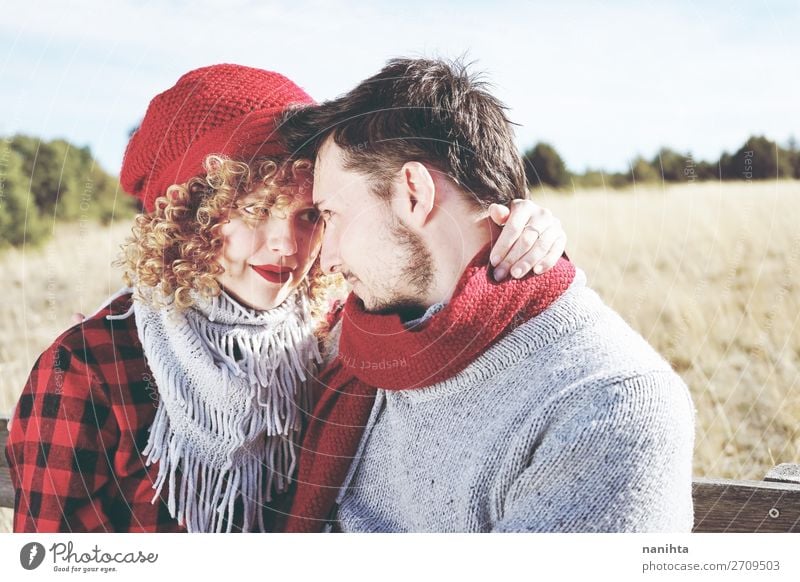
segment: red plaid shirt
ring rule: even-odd
[[[131,295],[124,295],[92,317],[63,333],[36,361],[15,410],[6,450],[12,481],[16,489],[14,531],[22,532],[181,532],[186,530],[169,514],[166,504],[167,484],[156,503],[151,503],[158,465],[145,466],[144,450],[158,403],[158,393],[138,338],[134,315],[118,320],[106,320],[105,315],[125,313],[131,305]],[[271,512],[265,507],[265,518],[269,524]]]
[[[104,316],[126,312],[130,305],[130,295],[124,295],[94,316],[64,332],[36,361],[16,407],[6,449],[12,480],[16,490],[14,528],[18,532],[78,532],[185,531],[170,515],[163,500],[152,504],[157,465],[146,467],[141,452],[147,444],[148,430],[155,416],[158,395],[139,340],[133,315],[125,319],[109,321]]]

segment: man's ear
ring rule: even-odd
[[[400,171],[399,186],[392,201],[394,211],[403,221],[412,226],[423,227],[428,220],[434,206],[436,195],[436,188],[433,177],[427,167],[419,162],[405,162]]]

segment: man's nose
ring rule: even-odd
[[[341,269],[341,260],[339,256],[338,241],[337,237],[333,234],[333,229],[326,228],[322,239],[320,255],[320,264],[323,271],[327,274],[339,273]]]
[[[267,237],[267,242],[271,251],[283,256],[290,256],[296,254],[298,250],[295,227],[293,219],[289,216],[285,217],[275,216],[271,216],[267,225],[268,230]]]

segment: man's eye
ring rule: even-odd
[[[321,213],[317,210],[313,208],[301,212],[299,216],[301,220],[314,224],[315,224],[321,219]]]

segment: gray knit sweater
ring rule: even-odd
[[[339,496],[338,518],[344,532],[426,531],[441,532],[610,532],[691,531],[693,520],[691,484],[695,413],[687,387],[665,361],[587,286],[581,270],[566,293],[541,314],[515,329],[453,378],[419,390],[379,391],[359,451]]]

